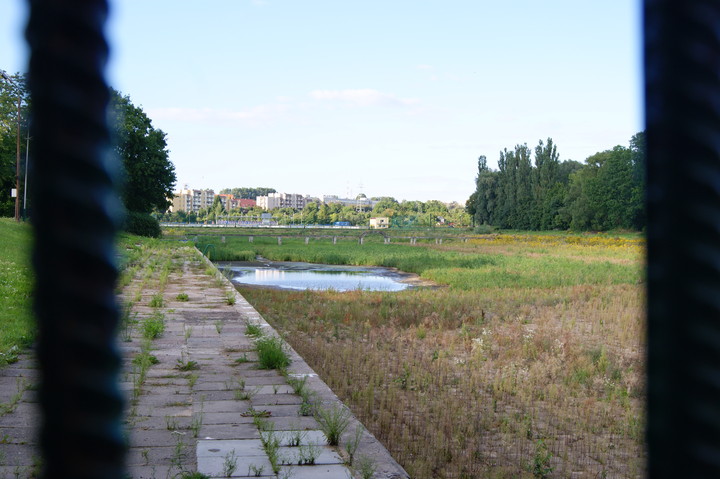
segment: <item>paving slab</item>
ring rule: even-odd
[[[266,454],[261,439],[242,439],[240,440],[199,440],[197,443],[197,457],[223,457],[232,452],[237,455],[258,456],[265,456]]]
[[[272,466],[267,456],[241,456],[229,454],[227,457],[198,457],[197,463],[197,470],[211,477],[274,477],[272,470]]]
[[[200,428],[199,437],[203,439],[218,439],[259,438],[260,434],[256,426],[252,423],[247,423],[245,424],[238,424],[204,425]]]
[[[289,446],[294,442],[303,445],[323,445],[327,444],[327,439],[324,433],[319,430],[288,430],[284,431],[260,432],[261,437],[266,440],[273,435],[279,440],[279,446]]]

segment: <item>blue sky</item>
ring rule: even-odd
[[[268,186],[287,193],[386,196],[402,199],[464,202],[474,189],[478,155],[487,155],[489,165],[495,167],[500,150],[525,142],[533,149],[540,139],[553,138],[562,159],[585,160],[588,156],[619,144],[627,146],[631,136],[643,128],[641,93],[640,2],[625,0],[207,0],[201,3],[179,0],[117,0],[113,2],[108,30],[112,48],[107,78],[112,86],[131,97],[165,133],[180,187],[209,188]],[[21,32],[26,15],[24,0],[1,0],[0,5],[0,69],[24,72],[27,59]]]

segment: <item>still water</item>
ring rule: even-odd
[[[218,263],[218,268],[236,284],[297,290],[324,290],[347,291],[356,290],[381,291],[401,291],[412,286],[403,282],[403,274],[387,268],[338,265],[328,265],[297,262],[275,262],[263,260],[251,262],[224,262]]]

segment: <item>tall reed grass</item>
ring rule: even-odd
[[[538,471],[554,471],[548,477],[641,477],[644,472],[644,333],[641,252],[615,252],[620,246],[568,244],[542,252],[531,238],[524,249],[518,239],[511,246],[467,243],[388,248],[393,245],[356,245],[357,253],[337,247],[334,253],[355,258],[365,255],[395,254],[399,260],[417,261],[424,276],[439,278],[451,287],[390,293],[357,292],[295,292],[241,288],[241,293],[277,328],[364,423],[388,448],[413,477],[459,478],[464,477],[536,477]],[[309,251],[302,259],[339,245],[312,245],[287,245],[287,251]],[[264,255],[280,254],[285,245],[265,248]],[[436,258],[447,258],[445,268],[432,263]],[[426,258],[433,267],[421,267]]]

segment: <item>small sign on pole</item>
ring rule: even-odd
[[[12,198],[16,198],[17,196],[17,190],[16,188],[12,188],[11,191],[11,196]]]

